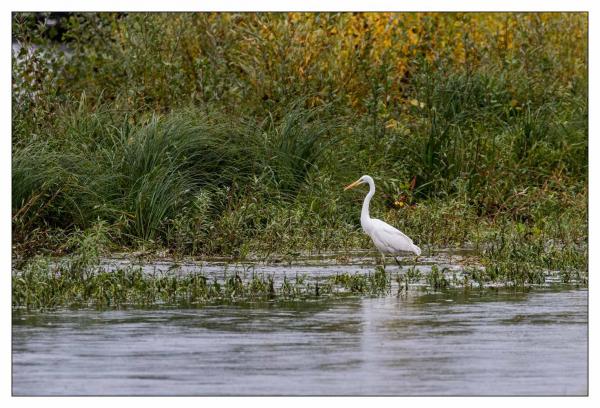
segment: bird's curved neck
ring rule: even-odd
[[[366,196],[363,203],[361,214],[361,224],[362,222],[370,220],[369,207],[370,202],[375,192],[375,186],[373,182],[369,180],[369,188],[370,186],[369,192]]]

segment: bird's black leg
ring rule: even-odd
[[[398,258],[394,256],[394,259],[396,263],[399,267],[400,270],[401,268],[402,270],[403,266],[402,262],[398,260]]]

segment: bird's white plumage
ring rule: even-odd
[[[420,256],[420,250],[413,242],[410,238],[400,231],[392,226],[378,219],[371,219],[371,227],[369,231],[365,231],[372,239],[376,247],[383,253],[392,255],[396,255],[402,252],[412,252]]]
[[[355,182],[346,187],[346,189],[352,188],[359,184],[368,183],[370,188],[369,192],[364,200],[361,215],[361,224],[365,233],[370,236],[378,250],[383,254],[398,255],[403,252],[411,252],[419,256],[421,252],[420,248],[413,243],[412,239],[394,227],[378,219],[371,218],[369,212],[369,207],[370,201],[375,192],[375,185],[373,180],[370,176],[365,175]]]

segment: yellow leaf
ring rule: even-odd
[[[391,119],[386,123],[386,125],[385,127],[389,129],[390,128],[396,128],[398,124],[397,120]]]

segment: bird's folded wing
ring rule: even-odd
[[[374,231],[377,239],[380,243],[385,245],[389,251],[413,251],[413,247],[414,245],[412,239],[394,227],[378,219],[373,219],[374,225]]]
[[[413,243],[412,239],[399,230],[392,226],[378,219],[373,219],[373,221],[377,224],[377,228],[381,229],[383,231],[388,234],[391,234],[391,236],[400,236],[402,237],[412,244],[414,244]]]

